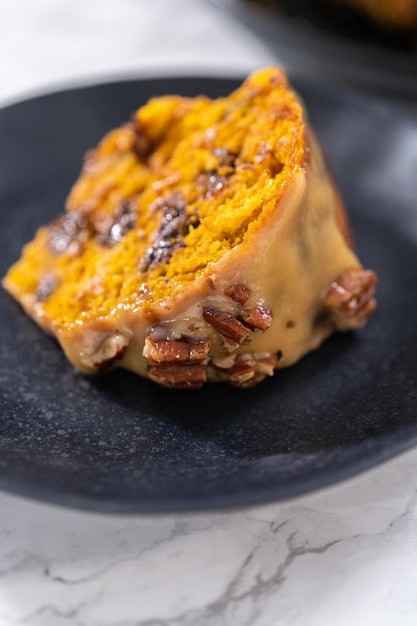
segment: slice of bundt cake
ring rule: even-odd
[[[65,213],[39,231],[2,283],[41,327],[56,337],[71,362],[84,373],[100,372],[114,366],[125,367],[168,387],[197,388],[207,380],[224,380],[240,387],[252,386],[279,367],[291,365],[319,344],[333,331],[360,327],[376,305],[373,298],[375,274],[362,268],[352,248],[342,203],[327,172],[319,146],[305,120],[301,105],[280,69],[268,68],[253,74],[229,97],[210,100],[203,96],[190,99],[177,96],[155,98],[136,112],[130,122],[106,135],[97,148],[87,154],[81,175],[70,193]]]

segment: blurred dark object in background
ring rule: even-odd
[[[417,14],[406,28],[404,22],[404,11],[388,25],[388,5],[396,5],[398,12],[407,2],[414,5],[417,13],[417,0],[211,0],[216,5],[232,14],[259,36],[277,55],[278,59],[290,73],[338,85],[359,87],[369,92],[415,105],[417,101]],[[372,19],[369,12],[371,6],[385,10],[376,21]],[[351,5],[368,5],[360,9]]]
[[[252,4],[257,5],[282,17],[300,21],[304,20],[317,30],[329,35],[341,37],[348,40],[358,41],[395,50],[417,55],[417,0],[352,0],[246,0]]]

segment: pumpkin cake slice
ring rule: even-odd
[[[135,113],[130,122],[106,135],[97,148],[87,153],[81,175],[69,194],[65,213],[40,230],[2,281],[4,286],[42,328],[56,337],[72,364],[84,373],[98,373],[115,366],[127,368],[164,386],[178,388],[199,388],[206,380],[227,381],[238,387],[252,386],[281,367],[290,366],[335,331],[361,327],[375,307],[374,293],[375,273],[363,269],[352,248],[343,206],[325,165],[319,145],[305,119],[301,105],[281,69],[269,68],[251,74],[231,96],[212,100],[205,97],[185,98],[173,95],[153,99]]]

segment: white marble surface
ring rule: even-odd
[[[351,481],[292,501],[242,511],[139,517],[99,515],[55,507],[0,493],[0,626],[280,626],[415,626],[417,622],[417,451],[412,451]],[[57,83],[77,83],[117,76],[177,73],[243,73],[274,60],[262,44],[207,3],[196,0],[77,0],[62,3],[55,0],[0,0],[0,105],[14,101],[31,91],[44,91]]]
[[[417,620],[417,453],[413,451],[359,478],[291,502],[232,512],[148,517],[119,517],[66,510],[5,495],[1,496],[0,549],[0,626],[28,625],[33,626],[336,626],[415,626]]]

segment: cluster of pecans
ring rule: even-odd
[[[344,331],[360,327],[366,321],[369,316],[376,308],[376,301],[374,297],[375,291],[376,275],[374,271],[365,269],[358,267],[354,267],[341,273],[331,285],[326,294],[324,299],[325,309],[334,326],[337,330]]]
[[[232,312],[209,305],[202,306],[202,317],[206,325],[207,332],[203,335],[200,327],[198,333],[184,333],[178,338],[160,337],[161,328],[155,329],[147,336],[143,353],[148,361],[148,374],[151,379],[164,386],[175,388],[200,388],[207,379],[208,367],[215,371],[217,376],[239,387],[247,387],[255,385],[268,375],[272,375],[278,357],[267,353],[254,354],[249,352],[237,353],[237,349],[249,342],[252,334],[255,330],[266,331],[272,322],[272,312],[259,303],[247,306],[251,291],[243,284],[233,284],[225,289],[224,294],[238,305],[238,312]],[[211,355],[212,339],[213,333],[222,339],[223,355],[215,357]]]

